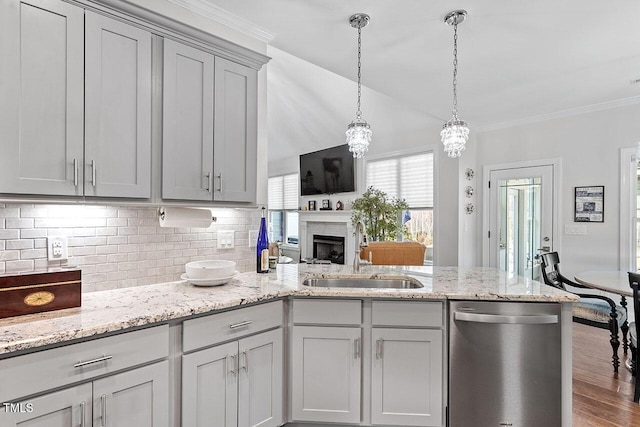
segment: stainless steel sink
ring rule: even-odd
[[[360,288],[414,289],[423,287],[423,285],[419,282],[407,279],[387,279],[347,278],[310,278],[303,281],[303,286],[320,287]]]

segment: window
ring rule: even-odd
[[[269,178],[268,183],[269,230],[269,239],[272,243],[277,241],[297,246],[298,242],[298,205],[299,183],[298,174],[288,174]]]
[[[367,187],[371,186],[384,192],[393,197],[404,198],[409,205],[410,209],[404,212],[399,219],[404,225],[404,231],[403,236],[399,236],[398,240],[413,240],[424,244],[428,248],[425,252],[425,263],[430,265],[433,261],[433,153],[423,153],[419,154],[384,159],[367,162],[366,179]]]

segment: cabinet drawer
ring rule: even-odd
[[[359,300],[340,300],[318,299],[295,299],[293,302],[293,322],[296,324],[324,324],[347,325],[360,325],[362,321],[362,302]]]
[[[146,329],[116,335],[6,359],[0,361],[0,370],[2,377],[0,384],[0,402],[6,401],[92,378],[167,357],[169,352],[169,328],[167,324]]]
[[[372,306],[372,326],[403,326],[426,327],[442,327],[444,321],[443,302],[426,302],[404,301],[373,301]]]
[[[283,311],[282,300],[234,310],[222,313],[185,321],[183,325],[183,351],[187,352],[211,345],[282,325],[283,321]]]

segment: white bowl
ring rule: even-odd
[[[236,264],[234,261],[220,260],[204,260],[202,261],[196,261],[187,263],[185,266],[186,273],[189,278],[198,280],[203,279],[216,279],[228,277],[233,275],[236,268]]]

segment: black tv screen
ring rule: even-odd
[[[354,159],[352,154],[349,150],[347,144],[342,145],[306,154],[300,155],[300,164],[301,196],[309,195],[341,193],[355,191],[355,174]]]

